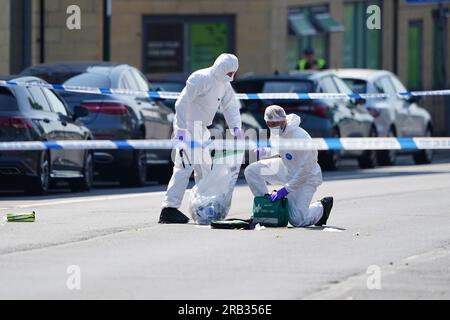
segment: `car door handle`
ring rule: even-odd
[[[46,118],[45,118],[42,120],[46,123],[50,123],[50,120]]]
[[[67,126],[67,122],[63,121],[61,122],[63,126]]]

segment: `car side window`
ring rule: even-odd
[[[394,76],[391,76],[390,78],[394,86],[397,93],[403,93],[408,91],[404,85]]]
[[[318,91],[322,93],[339,93],[338,89],[335,84],[333,80],[330,76],[325,76],[327,77],[323,77],[319,82],[318,87]]]
[[[32,109],[37,110],[52,112],[52,111],[44,94],[41,88],[35,87],[29,87],[28,90],[31,96],[27,97],[29,102]]]
[[[143,91],[147,91],[149,90],[149,86],[147,81],[143,75],[141,73],[134,69],[131,69],[131,72],[138,86],[138,90]]]
[[[127,70],[122,76],[120,82],[119,81],[120,87],[120,88],[132,90],[138,90],[136,82],[134,79],[132,73],[131,75],[131,70]]]
[[[130,89],[132,88],[132,84],[128,75],[128,72],[125,72],[121,77],[119,83],[119,88],[122,89]]]
[[[352,90],[346,85],[344,81],[337,77],[333,77],[334,80],[336,85],[337,86],[340,93],[349,94],[353,93],[352,92]]]
[[[374,86],[377,92],[380,93],[384,93],[390,95],[395,95],[396,93],[396,91],[393,85],[388,76],[385,76],[379,79],[374,82]]]
[[[54,93],[47,89],[43,89],[44,92],[48,100],[53,111],[54,112],[60,114],[64,116],[68,116],[68,112],[62,101],[57,97]]]

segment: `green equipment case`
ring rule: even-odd
[[[288,199],[284,198],[278,201],[272,203],[266,195],[262,197],[255,197],[253,205],[253,221],[255,224],[259,224],[266,227],[286,227],[288,224]]]

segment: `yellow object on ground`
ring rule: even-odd
[[[35,222],[35,213],[34,210],[31,214],[29,213],[10,214],[7,214],[7,221],[10,222]]]

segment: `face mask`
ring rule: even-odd
[[[282,125],[281,125],[273,127],[269,127],[269,128],[271,135],[276,136],[278,136],[284,133],[286,128],[286,124]]]
[[[234,79],[234,74],[235,74],[233,71],[232,76],[227,75],[231,73],[225,74],[224,79],[224,81],[229,82],[233,81]]]
[[[281,126],[278,126],[270,128],[269,127],[270,131],[271,136],[279,136],[283,131]]]

